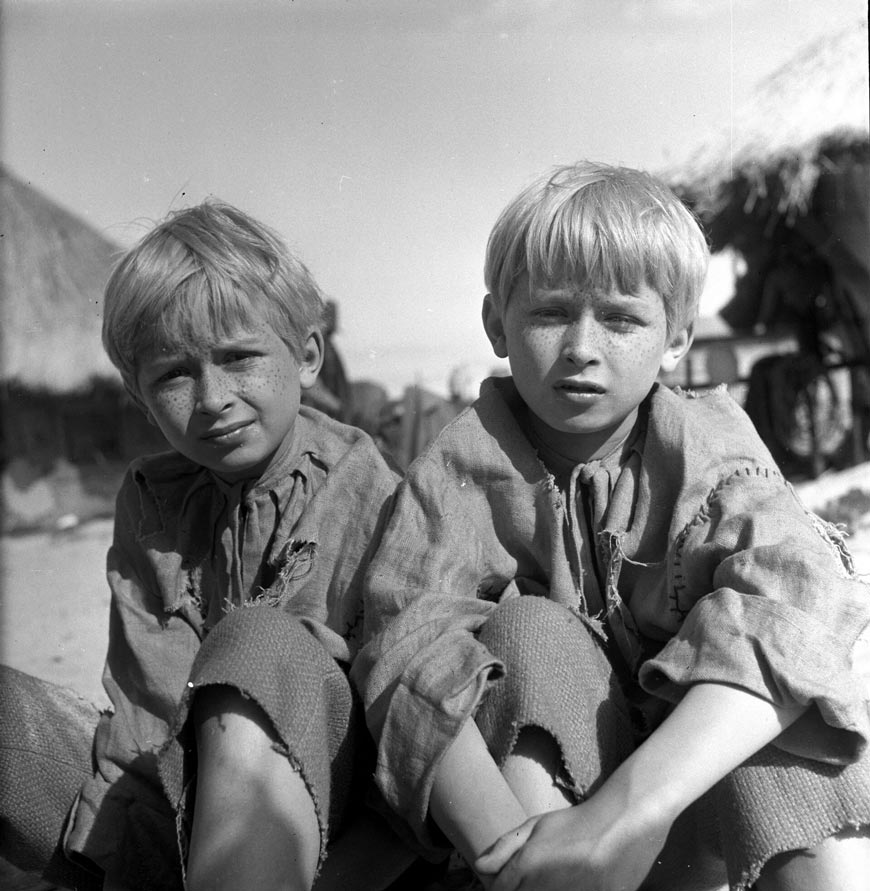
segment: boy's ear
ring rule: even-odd
[[[482,312],[482,319],[485,330],[496,356],[503,359],[508,357],[505,333],[500,313],[491,294],[486,294],[483,301]]]
[[[694,335],[693,328],[693,323],[676,333],[671,339],[663,355],[661,366],[662,372],[669,373],[674,371],[679,363],[689,350],[692,344]]]
[[[299,362],[300,384],[302,389],[310,389],[315,383],[324,361],[324,335],[319,329],[311,329],[306,337]]]

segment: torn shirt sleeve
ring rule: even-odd
[[[488,506],[475,493],[442,475],[436,462],[419,462],[398,491],[385,532],[366,579],[365,598],[367,641],[352,669],[352,677],[362,693],[369,727],[378,746],[376,782],[389,807],[402,819],[425,847],[439,847],[428,817],[429,796],[439,762],[463,724],[475,710],[489,680],[500,673],[502,666],[474,636],[495,606],[477,597],[481,579],[498,560],[499,545],[482,538],[480,533],[493,525],[482,520]]]
[[[673,579],[687,615],[678,632],[655,657],[640,667],[640,682],[648,692],[677,703],[689,685],[706,682],[736,685],[780,707],[806,707],[807,713],[774,742],[794,754],[830,763],[846,763],[859,758],[870,736],[870,715],[866,679],[856,668],[854,658],[870,628],[870,588],[854,576],[840,539],[799,503],[790,486],[779,476],[747,472],[731,475],[714,490],[703,509],[687,527],[673,555]]]
[[[148,530],[148,516],[142,514],[142,491],[129,475],[118,497],[114,538],[107,560],[107,575],[111,592],[109,646],[102,680],[112,706],[102,716],[94,742],[95,775],[84,784],[76,804],[66,842],[67,850],[83,853],[112,875],[123,874],[124,837],[143,821],[160,826],[165,820],[146,820],[146,813],[163,814],[172,826],[171,810],[163,795],[157,772],[157,752],[166,739],[195,654],[200,644],[197,632],[180,614],[166,611],[152,565],[140,536]]]

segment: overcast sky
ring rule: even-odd
[[[2,159],[11,171],[127,247],[169,211],[214,195],[237,205],[278,229],[340,306],[340,347],[352,377],[379,380],[394,390],[416,379],[443,391],[450,369],[461,363],[487,367],[492,358],[479,321],[484,243],[502,205],[537,173],[555,164],[587,158],[659,170],[681,162],[696,145],[727,130],[731,109],[745,101],[753,85],[813,38],[867,18],[863,0],[335,0],[5,0],[2,11]]]

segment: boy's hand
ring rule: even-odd
[[[502,836],[474,865],[481,875],[496,875],[490,891],[572,891],[581,887],[585,891],[634,891],[640,886],[665,843],[670,824],[663,816],[652,814],[646,819],[613,807],[605,794],[604,798],[593,797],[583,804],[531,818],[515,830]]]

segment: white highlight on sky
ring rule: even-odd
[[[169,211],[213,195],[236,204],[279,230],[340,307],[338,345],[353,377],[382,381],[394,392],[415,379],[442,393],[455,366],[495,364],[480,323],[483,254],[488,231],[505,202],[541,170],[583,157],[657,170],[681,162],[697,144],[728,131],[730,114],[761,76],[779,66],[811,38],[867,16],[863,0],[595,0],[371,0],[362,4],[343,0],[7,0],[3,8],[0,148],[4,165],[126,247]]]

